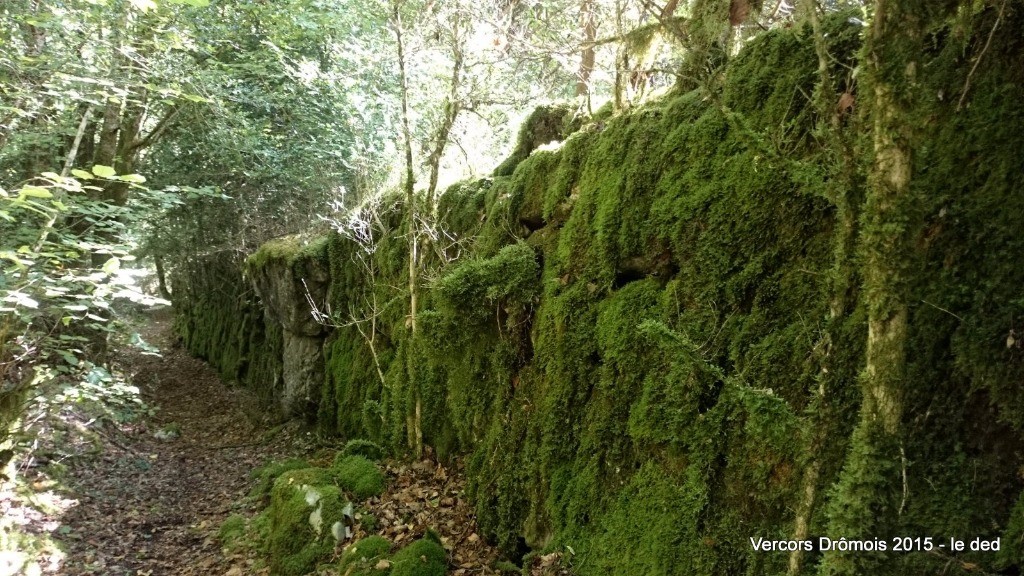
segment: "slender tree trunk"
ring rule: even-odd
[[[592,73],[595,67],[596,59],[595,45],[596,33],[596,5],[594,0],[582,0],[580,10],[580,23],[584,39],[579,70],[577,74],[576,92],[577,98],[585,102],[587,111],[590,112],[590,82]]]
[[[441,161],[453,127],[461,110],[459,95],[464,57],[458,17],[452,19],[452,37],[453,65],[449,85],[449,92],[443,105],[443,117],[435,137],[433,148],[428,159],[430,173],[427,194],[427,205],[432,217],[436,216],[437,188]]]
[[[915,55],[886,50],[893,36],[918,34],[915,23],[899,17],[898,2],[878,0],[871,35],[868,67],[872,76],[873,159],[866,206],[867,224],[864,231],[864,284],[868,303],[868,322],[867,361],[864,380],[864,407],[861,413],[867,421],[878,423],[886,434],[897,435],[902,415],[902,386],[904,373],[908,307],[906,270],[910,245],[917,231],[905,222],[913,209],[910,187],[912,174],[912,153],[906,107],[898,92],[900,88],[881,75],[883,65],[893,67],[899,55],[904,57],[902,82],[908,85],[914,82]]]
[[[399,67],[403,134],[406,172],[403,184],[406,206],[406,219],[409,251],[408,266],[409,314],[408,318],[409,338],[406,350],[406,367],[408,383],[414,407],[406,416],[408,444],[417,458],[422,455],[421,402],[418,373],[413,352],[417,331],[418,298],[419,294],[419,267],[418,263],[419,239],[415,193],[415,177],[412,147],[412,138],[409,123],[408,80],[399,0],[393,0],[391,5],[392,9],[392,24],[395,32]]]
[[[79,147],[87,130],[92,112],[92,106],[91,104],[86,107],[70,149],[67,155],[60,175],[65,178],[70,174],[74,161],[77,156]],[[34,248],[34,252],[40,252],[43,248],[46,241],[49,235],[54,229],[60,218],[57,212],[50,216]],[[61,189],[57,187],[54,193],[55,200],[61,200],[66,193]]]
[[[105,103],[98,144],[96,145],[93,163],[113,167],[117,152],[117,144],[121,126],[121,103],[110,99]]]
[[[616,63],[614,81],[614,88],[613,107],[615,111],[623,110],[629,102],[627,93],[628,77],[630,73],[629,43],[625,40],[623,22],[623,5],[622,0],[616,0],[615,8],[616,12],[616,36],[621,39],[616,45]]]
[[[811,26],[815,51],[818,58],[818,82],[815,88],[813,103],[817,116],[815,131],[823,144],[830,163],[825,195],[836,208],[836,224],[833,240],[833,264],[829,280],[830,294],[829,316],[821,339],[814,345],[819,366],[817,380],[819,385],[812,401],[812,412],[808,419],[808,434],[807,459],[804,468],[794,522],[793,539],[798,541],[808,539],[811,521],[817,507],[822,464],[822,450],[834,435],[835,416],[831,409],[832,385],[837,375],[830,367],[834,335],[838,333],[850,305],[849,299],[854,275],[854,243],[856,236],[856,214],[851,197],[856,186],[855,177],[856,165],[849,139],[843,132],[840,117],[836,105],[835,84],[831,75],[826,40],[821,27],[817,0],[802,0],[798,7],[804,18]],[[798,549],[790,553],[788,572],[789,576],[796,576],[803,571],[804,550]]]

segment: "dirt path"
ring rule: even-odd
[[[72,465],[66,482],[78,504],[70,508],[60,520],[67,554],[61,575],[101,574],[119,576],[224,574],[227,565],[212,535],[248,491],[250,471],[278,453],[284,452],[290,441],[286,432],[271,438],[270,425],[260,421],[255,401],[245,390],[227,388],[209,366],[190,356],[173,342],[167,316],[162,316],[143,327],[143,338],[160,349],[160,357],[135,350],[124,353],[123,361],[146,402],[159,408],[148,421],[105,431],[103,452],[96,457],[79,459]]]

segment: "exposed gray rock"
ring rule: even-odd
[[[280,323],[286,331],[299,335],[318,336],[325,332],[325,327],[317,321],[309,299],[321,308],[326,299],[329,274],[315,259],[303,259],[297,262],[290,262],[286,259],[269,259],[257,269],[253,271],[253,284],[263,304],[268,316]]]
[[[297,335],[285,329],[284,334],[283,369],[283,388],[280,399],[282,411],[288,416],[305,416],[315,409],[320,396],[320,388],[325,377],[325,371],[322,338]]]

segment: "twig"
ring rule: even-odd
[[[900,450],[902,474],[902,497],[897,516],[902,516],[908,497],[908,488],[907,465],[906,454],[903,446],[901,442]]]
[[[205,447],[207,446],[194,445],[190,445],[189,448],[200,448],[211,451],[239,448],[261,446],[267,443],[264,441],[256,441],[258,442],[253,442],[237,444],[233,444]]]
[[[923,299],[920,301],[931,306],[956,318],[962,322],[964,321],[964,318],[946,309],[931,303]]]
[[[966,79],[962,93],[957,105],[956,111],[959,112],[962,108],[965,99],[969,90],[971,80],[980,63],[984,55],[988,49],[993,39],[995,33],[1003,16],[1006,0],[1002,1],[995,21],[982,50],[979,54]]]

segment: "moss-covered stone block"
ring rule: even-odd
[[[310,468],[310,464],[306,460],[298,458],[285,459],[285,460],[269,462],[252,471],[249,476],[257,481],[250,492],[250,497],[261,501],[268,498],[277,478],[288,471]]]
[[[453,268],[436,283],[436,294],[441,304],[473,318],[492,317],[495,313],[495,306],[502,305],[526,306],[530,304],[540,291],[539,282],[540,269],[534,249],[525,243],[520,242],[503,248],[491,258],[464,261]]]
[[[385,486],[385,475],[375,463],[364,456],[356,455],[348,456],[340,455],[330,471],[337,479],[339,483],[345,490],[350,491],[357,499],[364,499],[382,494]]]
[[[285,576],[301,576],[314,568],[317,563],[329,557],[337,543],[345,537],[346,515],[351,505],[340,488],[330,483],[332,476],[326,469],[307,468],[283,473],[275,482],[271,494],[270,506],[267,512],[269,520],[266,548],[273,572]]]
[[[519,164],[535,149],[550,142],[563,139],[571,132],[579,127],[579,123],[573,121],[572,110],[567,106],[540,106],[531,113],[523,123],[518,134],[515,148],[511,156],[500,164],[494,171],[494,176],[504,176],[511,175]]]
[[[325,302],[329,277],[327,250],[328,242],[326,237],[307,239],[297,236],[287,236],[268,241],[247,258],[245,266],[267,314],[281,324],[287,331],[300,336],[320,336],[325,329],[311,313],[307,295],[314,302]]]

